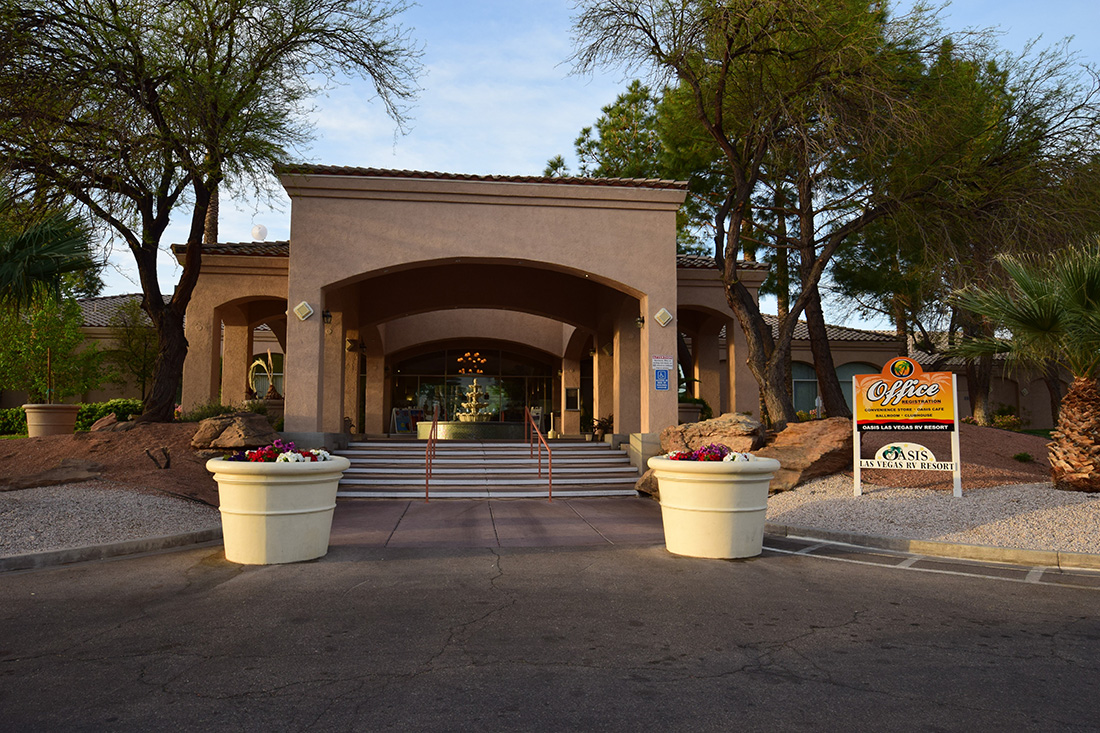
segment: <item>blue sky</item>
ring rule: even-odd
[[[570,159],[578,130],[596,120],[602,106],[611,103],[633,77],[615,69],[589,77],[570,74],[572,0],[423,0],[402,18],[416,40],[424,46],[422,90],[412,111],[408,135],[397,135],[394,124],[371,98],[370,89],[363,83],[340,85],[315,101],[315,142],[297,155],[313,163],[481,174],[540,174],[549,158],[560,153]],[[959,0],[944,12],[947,28],[1000,26],[1002,48],[1019,52],[1028,40],[1042,35],[1042,47],[1076,34],[1072,45],[1087,60],[1100,65],[1100,5],[1094,0],[1050,0],[1042,4],[1017,0]],[[231,192],[222,198],[221,241],[250,241],[253,224],[266,225],[269,240],[289,237],[289,202],[283,195],[275,198],[276,209]],[[140,291],[130,253],[119,246],[105,275],[108,294]],[[173,259],[165,253],[161,268],[161,286],[169,293],[179,275]],[[175,217],[164,243],[185,240],[185,212]]]

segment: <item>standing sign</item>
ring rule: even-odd
[[[861,495],[861,468],[952,471],[953,476],[953,495],[962,496],[959,450],[956,377],[950,372],[924,372],[918,363],[906,357],[898,357],[886,363],[881,374],[853,376],[853,392],[855,411],[853,426],[854,494]],[[861,435],[865,432],[880,432],[884,431],[928,431],[951,432],[952,461],[937,461],[929,449],[914,443],[890,443],[878,451],[874,459],[861,459]]]

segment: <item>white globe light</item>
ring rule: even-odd
[[[268,231],[266,226],[257,223],[252,229],[252,237],[254,241],[263,241],[266,239]]]

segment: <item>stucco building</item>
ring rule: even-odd
[[[244,399],[257,326],[269,328],[285,354],[285,429],[297,433],[385,433],[401,427],[398,411],[441,407],[445,418],[473,378],[489,388],[494,413],[502,420],[517,419],[525,406],[555,418],[554,429],[577,435],[588,418],[613,416],[616,433],[653,433],[677,421],[677,333],[684,334],[691,350],[690,389],[716,410],[758,412],[760,396],[742,357],[743,338],[726,303],[718,273],[708,258],[676,256],[676,212],[686,196],[686,185],[675,181],[478,176],[322,166],[289,166],[278,173],[292,201],[290,242],[223,244],[204,247],[202,273],[187,313],[188,356],[184,371],[183,405]],[[892,336],[834,328],[837,365],[873,372],[898,351]],[[765,275],[762,266],[747,262],[742,277],[755,290]]]

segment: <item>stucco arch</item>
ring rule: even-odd
[[[289,431],[320,432],[340,429],[335,410],[318,408],[332,400],[331,384],[347,383],[338,373],[345,341],[357,331],[414,315],[452,308],[492,308],[533,314],[603,334],[614,346],[616,394],[623,408],[616,413],[617,430],[628,432],[658,430],[676,422],[675,391],[654,391],[649,364],[654,355],[675,355],[675,330],[653,325],[653,315],[662,308],[676,313],[675,213],[685,196],[684,184],[653,181],[587,181],[480,177],[294,165],[279,172],[293,203],[288,291],[291,308],[302,301],[331,314],[331,321],[291,318],[288,323],[286,424]]]
[[[540,267],[535,263],[494,259],[475,262],[455,262],[448,260],[412,263],[403,268],[376,270],[346,277],[335,283],[323,285],[321,291],[325,310],[355,309],[360,323],[378,324],[409,316],[451,309],[493,309],[526,313],[595,331],[602,312],[618,309],[628,302],[634,303],[636,315],[641,315],[641,301],[634,288],[558,268]]]

